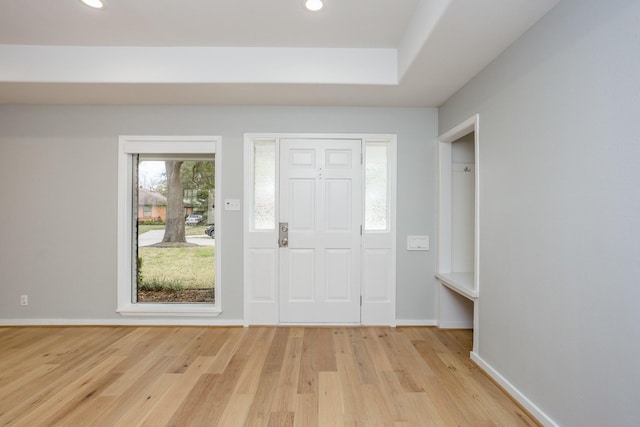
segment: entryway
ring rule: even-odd
[[[395,136],[389,135],[283,134],[246,134],[245,139],[245,155],[244,316],[246,324],[395,324]]]

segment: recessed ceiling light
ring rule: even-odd
[[[323,4],[322,0],[306,0],[305,3],[305,8],[310,11],[318,11],[323,8]]]
[[[82,0],[82,2],[88,6],[99,9],[103,8],[103,2],[100,0]]]

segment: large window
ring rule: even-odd
[[[219,140],[215,137],[120,137],[119,167],[118,312],[125,315],[169,315],[190,316],[215,315],[221,312],[220,260],[220,239],[221,229],[215,204],[216,196],[220,189],[218,174],[220,160],[216,150]]]
[[[214,212],[215,166],[210,154],[195,156],[190,160],[176,159],[171,155],[148,155],[140,154],[134,164],[133,175],[138,177],[133,193],[134,203],[138,208],[133,219],[135,236],[132,240],[132,251],[135,261],[134,303],[215,303],[215,217]]]

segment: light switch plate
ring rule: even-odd
[[[429,236],[417,236],[407,236],[407,250],[429,251],[430,245]]]
[[[234,211],[239,211],[240,209],[240,200],[238,199],[225,199],[224,204],[224,208],[225,210]]]

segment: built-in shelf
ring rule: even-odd
[[[478,320],[476,304],[479,300],[480,283],[479,266],[479,158],[478,129],[479,117],[476,115],[438,137],[438,235],[436,277],[438,281],[439,299],[439,314],[438,323],[440,328],[471,328],[476,329]],[[474,339],[474,352],[478,349]]]
[[[469,299],[474,300],[478,298],[478,291],[474,287],[474,273],[470,272],[451,272],[447,273],[436,273],[435,276],[441,283],[457,293]]]

